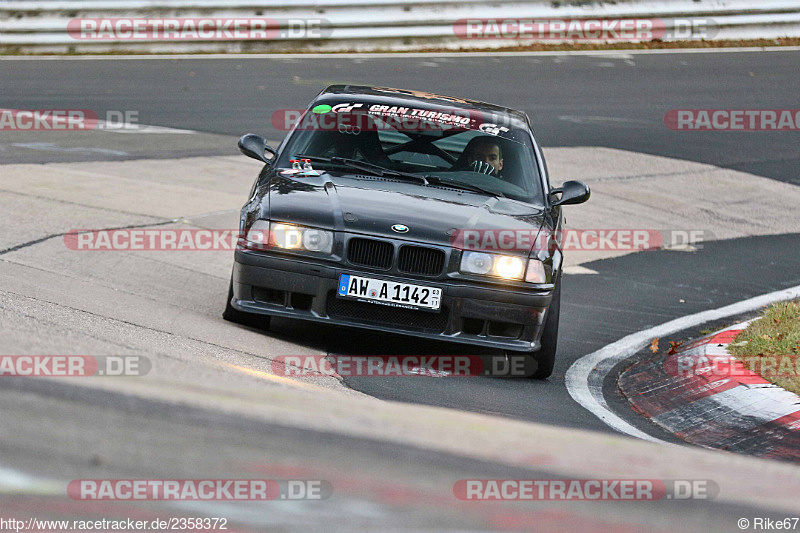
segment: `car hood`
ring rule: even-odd
[[[524,230],[537,233],[544,222],[544,213],[541,207],[510,199],[489,197],[479,194],[436,186],[425,187],[410,183],[368,178],[343,178],[324,175],[318,178],[293,178],[278,175],[270,184],[268,211],[272,220],[294,223],[328,229],[448,246],[458,230]],[[399,233],[391,229],[395,224],[408,227],[408,232]]]

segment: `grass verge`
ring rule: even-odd
[[[426,44],[422,43],[399,50],[392,47],[376,45],[367,52],[356,48],[327,49],[316,45],[276,48],[279,42],[250,44],[235,54],[309,54],[390,53],[401,55],[408,53],[436,53],[481,52],[486,53],[521,52],[558,52],[567,51],[584,52],[599,51],[699,49],[750,48],[772,48],[800,46],[800,37],[787,37],[775,39],[663,41],[659,40],[637,42],[574,42],[554,43],[540,42],[504,45],[491,47],[459,47],[442,44]],[[79,48],[73,45],[63,47],[62,52],[37,52],[35,46],[0,45],[0,55],[22,55],[26,56],[51,55],[79,56],[84,55],[174,55],[169,51],[149,52],[145,50],[124,49],[124,43],[119,43],[119,49],[96,51],[90,46]],[[181,55],[202,55],[226,53],[226,49],[190,52],[182,52]]]
[[[753,322],[735,338],[728,348],[730,353],[745,363],[745,367],[755,372],[776,385],[800,395],[800,300],[777,303],[768,307],[761,318]]]

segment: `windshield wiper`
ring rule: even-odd
[[[305,155],[296,155],[294,159],[308,159],[312,161],[324,162],[338,164],[366,172],[381,177],[388,176],[386,177],[404,178],[412,180],[424,185],[435,184],[450,187],[456,189],[471,191],[495,197],[506,197],[502,192],[492,191],[475,185],[457,181],[445,180],[436,176],[422,176],[410,173],[390,169],[371,163],[336,156],[328,158],[328,157]]]
[[[327,162],[345,166],[382,177],[386,176],[390,177],[411,179],[424,185],[428,184],[427,178],[421,176],[385,168],[371,163],[340,157],[327,157],[303,155],[296,155],[295,159],[308,159],[312,161]]]
[[[427,181],[431,184],[440,185],[463,190],[480,193],[496,197],[498,196],[502,197],[506,197],[502,192],[489,190],[475,185],[457,181],[446,180],[436,176],[426,176]]]

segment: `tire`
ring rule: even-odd
[[[231,279],[228,292],[225,309],[222,315],[224,320],[234,323],[259,329],[268,329],[270,325],[271,317],[267,315],[254,314],[242,312],[234,308],[231,304],[233,297],[232,279]]]
[[[532,373],[525,376],[534,379],[545,379],[551,376],[553,372],[557,350],[557,343],[560,315],[560,308],[561,278],[559,277],[554,290],[553,298],[546,314],[544,329],[541,339],[541,347],[539,351],[531,353],[517,352],[507,351],[508,357],[522,356],[534,362]]]

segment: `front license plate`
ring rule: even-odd
[[[346,298],[352,298],[362,301],[394,307],[419,310],[439,311],[441,303],[441,289],[362,277],[353,275],[341,274],[338,292],[338,296]]]

